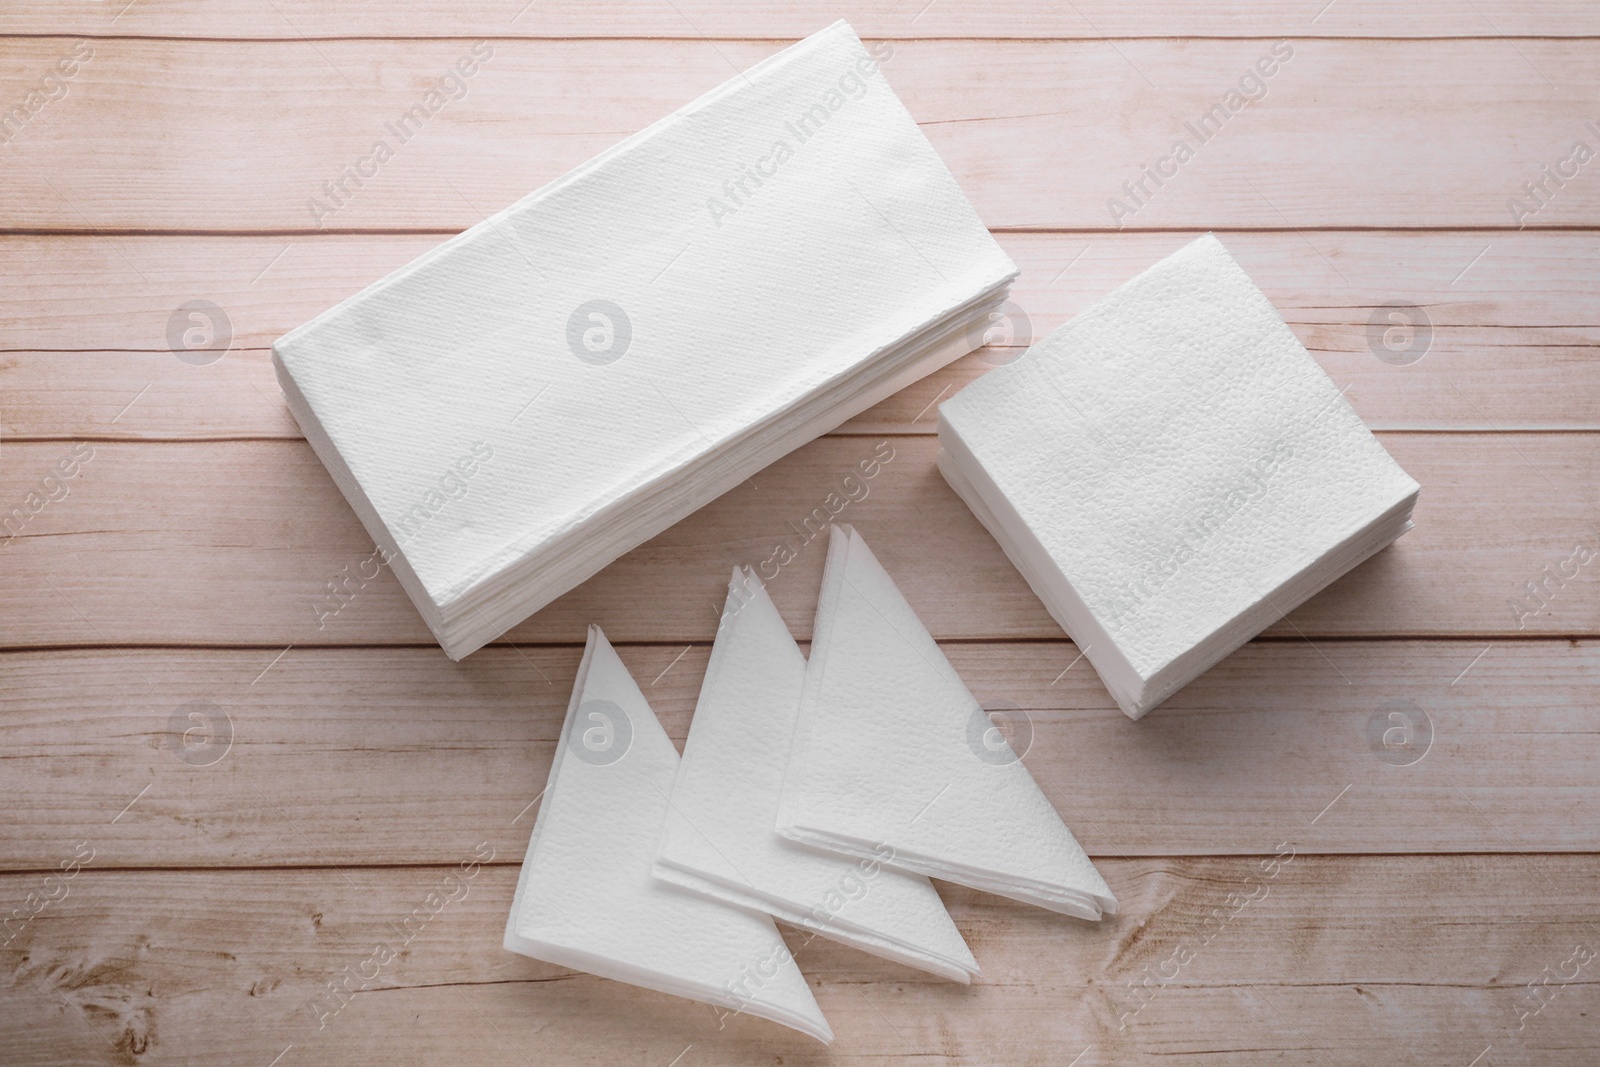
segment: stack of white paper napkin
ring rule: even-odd
[[[592,627],[514,897],[503,940],[506,948],[541,960],[774,1020],[828,1042],[833,1036],[805,981],[769,916],[714,901],[652,877],[652,866],[680,757],[631,676],[597,627]]]
[[[1419,487],[1389,456],[1220,242],[1210,235],[1196,240],[1124,285],[1034,346],[1016,363],[988,374],[940,406],[940,468],[1096,669],[1121,709],[1136,719],[1270,624],[1408,530]]]
[[[782,785],[805,682],[806,662],[753,571],[735,571],[673,790],[656,868],[657,876],[724,902],[764,911],[785,922],[881,956],[966,983],[979,967],[927,878],[894,868],[900,856],[889,844],[853,858],[814,850],[780,837],[775,828]]]
[[[273,357],[292,412],[448,654],[456,659],[471,652],[634,547],[793,449],[981,343],[981,328],[1016,273],[878,69],[878,58],[841,22],[783,51],[278,340]]]

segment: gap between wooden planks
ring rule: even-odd
[[[982,5],[879,0],[820,6],[784,0],[675,0],[671,4],[641,0],[611,0],[602,6],[580,0],[490,0],[465,7],[444,0],[423,0],[397,7],[389,0],[348,0],[333,11],[318,0],[237,0],[224,11],[202,0],[150,0],[65,7],[47,0],[10,0],[0,17],[0,34],[100,34],[224,38],[457,37],[465,35],[551,37],[799,38],[815,31],[836,17],[847,18],[862,37],[1051,38],[1261,36],[1301,35],[1428,38],[1454,36],[1579,36],[1600,34],[1600,15],[1583,0],[1557,0],[1531,5],[1510,0],[1450,0],[1429,5],[1426,18],[1382,0],[1227,2],[1198,4],[1166,0],[1131,5],[1111,0],[1079,0],[1065,4],[1043,4],[1021,0],[990,0]]]
[[[0,283],[15,299],[0,312],[5,327],[0,418],[8,441],[83,436],[153,440],[301,436],[282,401],[267,349],[274,339],[439,243],[437,237],[81,237],[0,237]],[[1370,232],[1262,233],[1234,231],[1219,234],[1370,425],[1379,429],[1600,429],[1600,301],[1585,280],[1600,273],[1600,234],[1571,232]],[[927,433],[934,425],[937,403],[1198,234],[1000,234],[998,240],[1023,271],[1013,290],[1014,311],[994,328],[997,346],[934,374],[844,425],[848,433]],[[197,298],[217,304],[226,318],[205,352],[171,351],[170,325],[191,326],[179,308]],[[1414,351],[1391,352],[1385,331],[1408,320],[1425,332],[1396,335]],[[1379,308],[1404,304],[1392,321]]]
[[[8,685],[0,698],[0,740],[16,782],[0,869],[47,870],[66,841],[92,837],[99,867],[448,864],[466,841],[491,840],[503,861],[521,858],[582,649],[501,646],[453,664],[434,649],[138,650],[29,651],[0,654]],[[1012,741],[1088,852],[1096,856],[1256,854],[1292,834],[1303,850],[1324,853],[1600,851],[1600,709],[1589,699],[1600,660],[1595,642],[1358,641],[1313,645],[1297,641],[1253,641],[1136,725],[1120,714],[1072,643],[948,642],[943,648],[975,697],[1009,716]],[[686,736],[709,648],[623,645],[618,649],[676,744]],[[198,724],[187,759],[179,759],[176,740]],[[1383,743],[1397,722],[1412,735]]]
[[[882,69],[988,225],[1000,229],[1501,227],[1525,224],[1507,205],[1546,166],[1567,158],[1589,122],[1599,122],[1600,72],[1589,40],[1299,40],[1260,98],[1203,138],[1186,130],[1256,69],[1273,42],[1255,40],[1007,41],[900,41]],[[469,40],[193,41],[105,38],[70,83],[70,91],[31,119],[0,156],[12,200],[4,222],[9,229],[233,231],[468,227],[778,50],[780,41],[612,40],[599,62],[593,41],[501,40],[467,86],[402,143],[386,126],[434,89],[473,43]],[[0,62],[0,82],[25,93],[74,43],[58,38],[14,38]],[[1600,182],[1572,180],[1530,221],[1537,226],[1593,226],[1600,218]],[[1195,154],[1126,218],[1108,206],[1182,137]],[[699,214],[680,220],[685,242],[713,231]],[[357,189],[343,175],[357,165],[370,175]],[[374,144],[384,139],[393,157],[374,165]],[[327,189],[344,179],[346,196]]]

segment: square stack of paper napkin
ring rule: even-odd
[[[981,343],[983,326],[1017,274],[881,74],[877,57],[841,22],[781,52],[285,336],[273,348],[280,381],[298,422],[449,655],[466,655],[636,546],[800,445]]]
[[[1208,234],[1121,287],[1034,346],[1016,363],[988,374],[940,406],[940,468],[1096,669],[1122,710],[1136,719],[1283,615],[1407,531],[1420,487],[1389,456],[1221,243]]]

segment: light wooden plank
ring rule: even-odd
[[[1416,227],[1593,225],[1600,220],[1600,182],[1576,176],[1531,220],[1514,215],[1507,202],[1588,136],[1600,83],[1592,41],[1488,39],[1434,41],[1295,40],[1292,58],[1263,83],[1266,94],[1205,139],[1185,130],[1269,58],[1272,41],[905,41],[882,68],[989,224],[997,228]],[[0,173],[12,197],[5,225],[14,228],[218,231],[465,227],[545,183],[772,53],[778,42],[500,40],[488,62],[406,142],[386,128],[468,55],[472,41],[193,41],[102,38],[61,97],[45,105],[0,152]],[[0,91],[22,99],[74,44],[67,38],[17,38],[0,61]],[[331,217],[312,208],[343,172],[371,158],[380,139],[394,152]],[[1144,196],[1123,190],[1186,136],[1194,155],[1157,189],[1145,178]],[[681,220],[686,241],[710,223],[698,216]],[[1114,197],[1136,212],[1120,217],[1110,207]]]
[[[720,1018],[712,1008],[511,955],[499,947],[516,868],[498,865],[347,871],[77,872],[63,899],[43,911],[2,951],[0,1039],[15,1063],[51,1064],[239,1062],[284,1067],[323,1062],[562,1064],[863,1064],[1087,1064],[1274,1065],[1467,1064],[1493,1045],[1493,1063],[1588,1066],[1600,1055],[1600,1030],[1594,1026],[1599,856],[1319,857],[1298,853],[1267,879],[1260,859],[1104,860],[1100,866],[1124,906],[1121,916],[1094,925],[946,885],[941,891],[985,973],[965,988],[827,942],[786,935],[837,1036],[831,1047],[753,1017]],[[40,874],[0,877],[3,900],[39,890]],[[1263,827],[1263,858],[1294,835]],[[470,862],[484,835],[461,840],[459,860]],[[347,1002],[332,1000],[326,983],[349,981]]]
[[[299,442],[72,443],[63,441],[6,444],[0,499],[25,514],[0,575],[0,646],[177,644],[286,646],[432,642],[394,577],[364,565],[374,546],[307,445]],[[776,574],[771,590],[798,637],[808,635],[824,555],[816,533],[829,517],[858,525],[935,636],[942,638],[1055,638],[1062,634],[997,546],[933,468],[937,439],[830,437],[811,443],[619,560],[509,633],[509,640],[581,643],[586,624],[600,621],[616,641],[711,641],[731,566],[744,563]],[[1577,546],[1600,541],[1600,452],[1590,434],[1383,434],[1380,439],[1423,487],[1414,530],[1267,631],[1280,636],[1406,636],[1600,634],[1600,598],[1593,596],[1594,566],[1577,559]],[[92,454],[49,500],[46,476],[79,449]],[[1520,615],[1510,604],[1529,582],[1543,582],[1545,608]],[[862,459],[891,452],[875,479],[844,485]],[[780,543],[797,557],[780,566]]]
[[[442,863],[479,830],[509,833],[495,842],[507,858],[519,858],[547,772],[581,651],[576,647],[492,648],[454,665],[434,650],[129,650],[26,652],[1,656],[0,747],[7,753],[6,832],[0,868],[52,867],[62,842],[94,832],[100,867]],[[1354,642],[1271,641],[1250,643],[1139,724],[1124,719],[1071,643],[952,643],[945,650],[975,696],[1000,713],[1031,771],[1083,843],[1095,855],[1250,854],[1278,828],[1318,852],[1600,851],[1600,711],[1591,699],[1600,653],[1594,642]],[[677,744],[687,735],[708,647],[622,646],[620,651]]]
[[[308,1062],[1032,1064],[1591,1064],[1599,1060],[1596,654],[1595,564],[1560,578],[1577,545],[1600,544],[1600,475],[1594,433],[1384,434],[1385,443],[1425,486],[1418,530],[1135,725],[1125,720],[1001,555],[931,469],[930,404],[1017,349],[970,358],[888,401],[804,450],[624,559],[497,645],[457,666],[438,653],[387,573],[317,627],[317,599],[371,547],[281,407],[264,349],[274,336],[837,14],[899,44],[887,74],[1025,273],[1017,296],[1041,334],[1199,230],[1215,226],[1371,425],[1390,430],[1595,429],[1598,238],[1600,219],[1600,189],[1585,169],[1517,234],[1506,201],[1579,138],[1599,144],[1597,42],[1526,39],[1600,32],[1593,4],[1447,0],[1419,13],[1367,0],[1246,6],[878,2],[840,7],[693,0],[471,5],[168,0],[61,5],[21,0],[0,11],[0,34],[98,33],[95,58],[0,153],[8,195],[0,258],[0,512],[57,491],[1,555],[0,707],[1,914],[50,889],[44,875],[83,847],[95,857],[37,917],[0,928],[0,1060],[33,1063]],[[977,695],[1029,724],[1028,764],[1113,883],[1124,915],[1097,927],[942,886],[986,973],[966,990],[818,941],[798,953],[840,1038],[831,1050],[772,1026],[536,963],[500,951],[500,931],[588,620],[604,621],[621,649],[681,746],[729,564],[764,560],[882,433],[897,457],[840,519],[859,522]],[[331,224],[403,235],[309,236],[306,202],[479,37],[495,37],[496,59]],[[1282,34],[1297,52],[1254,104],[1114,234],[1106,202]],[[372,954],[481,842],[495,857],[358,998],[319,1029],[311,998]],[[166,347],[169,316],[188,299],[215,299],[236,326],[236,350],[209,367],[182,363]],[[1424,306],[1435,328],[1431,351],[1411,367],[1380,362],[1366,338],[1373,308],[1392,300]],[[0,67],[0,110],[24,99],[72,39],[10,37]],[[772,584],[792,629],[808,633],[822,553],[812,544]],[[97,438],[81,474],[60,486],[43,478],[84,437]],[[1382,729],[1426,724],[1427,754],[1383,748]],[[1548,609],[1519,622],[1511,600],[1526,581],[1546,581]],[[229,744],[179,750],[174,733],[221,724]],[[1292,845],[1297,858],[1264,883],[1260,857]],[[1218,35],[1251,40],[1096,40],[1100,36]],[[1346,36],[1479,38],[1428,42],[1307,40]],[[144,227],[199,235],[109,236]]]
[[[1057,4],[996,0],[980,5],[879,0],[829,4],[723,0],[613,0],[601,6],[574,0],[494,0],[465,7],[440,0],[395,5],[378,0],[353,0],[333,11],[316,0],[238,0],[224,9],[200,0],[141,0],[132,6],[114,2],[63,5],[45,0],[11,0],[0,17],[0,33],[131,34],[180,37],[515,36],[584,37],[800,37],[844,17],[865,37],[1085,38],[1143,36],[1236,36],[1299,35],[1420,37],[1439,36],[1571,36],[1600,34],[1600,20],[1592,6],[1576,0],[1523,3],[1512,0],[1431,2],[1425,15],[1374,0],[1241,2],[1197,4],[1168,0],[1132,5],[1102,0]]]
[[[0,427],[9,440],[83,435],[137,439],[301,436],[281,399],[266,349],[273,339],[421,253],[442,238],[362,236],[309,239],[172,237],[0,238],[0,311],[10,352],[0,356]],[[1309,234],[1225,232],[1221,236],[1372,427],[1383,429],[1565,429],[1600,428],[1600,298],[1586,280],[1600,273],[1600,235],[1576,232],[1339,232]],[[1192,234],[1002,234],[997,237],[1024,272],[1012,292],[1024,315],[996,328],[1001,344],[922,381],[847,424],[849,432],[898,433],[932,429],[935,402],[1017,353],[1015,346],[1048,331],[1189,239]],[[1391,353],[1370,323],[1381,305],[1417,305],[1431,332],[1426,342],[1396,333],[1390,343],[1419,345],[1416,352]],[[197,324],[178,309],[193,300],[210,300],[225,316],[221,337],[194,335],[209,351],[174,353],[168,331]],[[129,261],[165,264],[147,283],[128,270]]]

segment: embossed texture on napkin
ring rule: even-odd
[[[1021,761],[1002,737],[996,744],[990,717],[968,690],[862,538],[849,526],[834,526],[831,535],[801,710],[780,804],[778,830],[791,840],[860,857],[888,844],[897,866],[1080,917],[1096,920],[1117,908],[1110,890]]]
[[[651,870],[678,764],[678,754],[625,666],[597,627],[592,627],[518,882],[504,937],[506,949],[559,965],[773,1020],[828,1042],[833,1036],[790,952],[768,916],[719,903],[654,878]]]
[[[278,375],[293,414],[447,653],[458,659],[786,453],[981,343],[981,325],[1016,273],[886,80],[878,57],[841,21],[761,63],[279,339],[273,350]]]
[[[727,902],[768,912],[779,920],[881,956],[966,983],[978,966],[928,878],[891,867],[895,852],[885,844],[875,856],[854,858],[821,851],[782,838],[775,829],[780,793],[805,682],[806,661],[753,569],[735,570],[676,779],[656,866],[657,876]]]
[[[1167,257],[1034,345],[1020,360],[972,383],[939,408],[940,471],[990,530],[1054,616],[1079,645],[1124,711],[1136,719],[1220,659],[1408,529],[1419,486],[1389,456],[1268,301],[1215,237],[1206,235]]]

